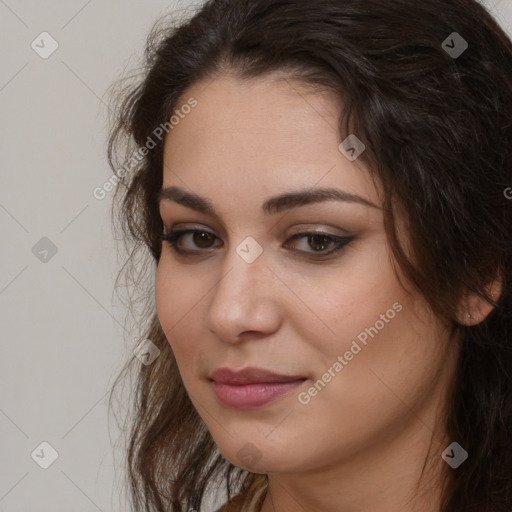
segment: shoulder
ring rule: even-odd
[[[266,495],[267,489],[266,485],[262,485],[257,490],[248,491],[244,494],[243,492],[235,496],[214,512],[260,512]],[[244,504],[248,497],[247,492],[250,494],[249,502]]]
[[[243,501],[243,496],[244,495],[240,494],[231,499],[229,502],[227,502],[214,512],[239,512],[241,509],[241,505]]]

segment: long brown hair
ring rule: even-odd
[[[208,0],[191,18],[176,24],[157,22],[148,39],[142,76],[120,92],[108,144],[109,161],[118,182],[112,212],[131,251],[121,273],[130,292],[127,303],[137,315],[141,333],[136,343],[148,338],[161,352],[149,366],[132,357],[120,374],[112,390],[133,369],[139,377],[130,400],[133,407],[127,457],[133,510],[153,512],[199,510],[206,492],[223,485],[229,497],[239,492],[245,504],[266,486],[266,476],[245,471],[224,459],[185,391],[173,353],[159,323],[153,302],[152,277],[160,257],[162,224],[155,198],[162,185],[164,136],[172,127],[170,120],[190,86],[228,70],[244,80],[279,71],[310,84],[336,91],[344,101],[339,125],[342,134],[357,133],[368,149],[359,157],[384,187],[385,230],[396,260],[437,314],[452,325],[453,333],[461,339],[461,356],[445,426],[450,437],[463,446],[470,456],[445,482],[442,512],[511,512],[512,504],[512,199],[512,43],[486,9],[474,0]],[[468,327],[457,321],[456,309],[463,292],[471,289],[495,307],[482,323]],[[395,227],[398,209],[405,215],[413,256],[408,257],[399,242]],[[495,303],[486,291],[486,285],[500,276],[503,291]],[[458,55],[454,51],[454,36],[463,50]]]

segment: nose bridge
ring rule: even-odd
[[[216,288],[215,293],[215,302],[222,302],[226,300],[230,301],[232,307],[236,305],[242,308],[250,307],[250,305],[261,291],[261,287],[266,281],[265,275],[269,272],[262,254],[255,259],[247,258],[246,255],[250,254],[243,242],[231,251],[230,255],[226,259],[225,271]]]
[[[267,267],[267,262],[263,252],[256,253],[257,248],[253,241],[246,239],[231,251],[225,260],[222,276],[213,290],[213,295],[207,315],[207,327],[225,339],[233,339],[241,332],[251,330],[268,330],[273,322],[272,306],[269,302],[272,294],[269,284],[269,277],[273,275]]]

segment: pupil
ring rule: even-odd
[[[325,249],[327,237],[324,235],[312,235],[309,239],[314,241],[312,245],[312,246],[315,250],[315,246],[317,243],[321,246],[320,248],[316,247],[317,249],[321,250]]]
[[[196,240],[195,241],[196,245],[201,246],[202,243],[206,243],[207,246],[209,234],[204,232],[198,232],[200,233],[196,233],[195,236]]]

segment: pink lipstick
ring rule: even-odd
[[[214,391],[221,404],[231,409],[252,409],[264,406],[291,392],[305,381],[307,377],[299,376],[282,375],[260,368],[248,367],[239,371],[224,367],[216,370],[210,374]]]

